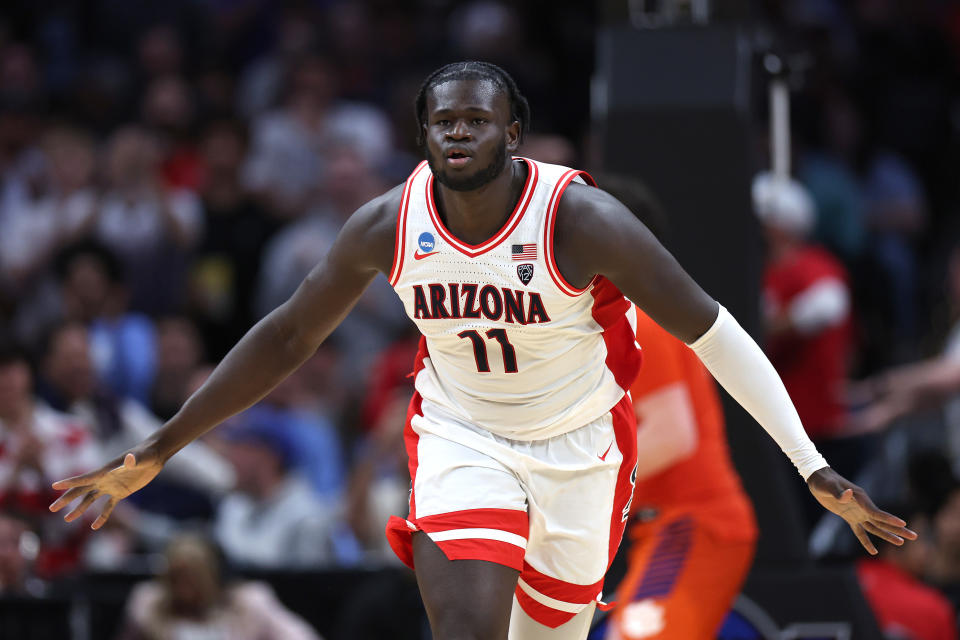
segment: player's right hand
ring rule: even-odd
[[[163,462],[158,454],[145,447],[139,447],[94,471],[55,482],[51,486],[56,490],[67,490],[49,506],[50,511],[57,512],[78,498],[82,497],[81,502],[63,517],[65,521],[70,522],[78,518],[101,496],[110,496],[97,519],[90,525],[95,531],[104,525],[118,502],[146,485],[163,469]]]

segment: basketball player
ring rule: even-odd
[[[693,351],[656,324],[647,314],[637,311],[637,341],[643,350],[644,364],[630,391],[638,421],[638,467],[633,510],[626,534],[630,542],[627,573],[617,590],[617,605],[608,622],[607,640],[685,640],[695,638],[714,638],[750,570],[758,534],[753,509],[732,464],[727,445],[723,412],[714,382]],[[621,200],[660,240],[665,224],[658,205],[638,181],[612,176],[600,178],[600,185]]]
[[[424,337],[416,363],[416,393],[409,408],[406,438],[412,482],[409,517],[392,519],[387,533],[394,550],[415,569],[435,639],[583,638],[628,514],[635,463],[635,419],[627,393],[639,366],[628,296],[671,333],[692,346],[714,374],[779,442],[821,503],[847,520],[866,548],[875,551],[868,532],[897,545],[914,536],[903,521],[876,508],[864,492],[832,471],[810,443],[772,367],[738,323],[691,279],[623,205],[599,189],[582,172],[512,157],[531,118],[526,101],[506,72],[488,63],[470,62],[445,66],[427,77],[415,104],[426,159],[404,183],[356,210],[330,250],[289,299],[252,328],[228,354],[207,381],[153,437],[96,471],[54,484],[67,491],[51,506],[54,511],[81,497],[66,519],[74,520],[100,496],[110,496],[93,528],[102,526],[119,500],[148,483],[175,452],[231,415],[253,404],[308,358],[350,310],[377,273],[386,274]]]

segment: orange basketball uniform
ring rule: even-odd
[[[740,589],[752,563],[758,533],[754,513],[730,459],[720,399],[711,375],[691,350],[638,310],[637,340],[643,350],[644,364],[631,391],[634,401],[680,381],[686,385],[692,403],[698,438],[694,454],[649,477],[637,482],[634,494],[633,517],[627,533],[631,542],[627,575],[617,591],[617,605],[607,637],[612,640],[685,640],[714,637]]]

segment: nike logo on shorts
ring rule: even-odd
[[[435,255],[436,251],[434,251],[427,253],[420,253],[419,251],[414,253],[414,259],[419,260],[430,256]]]
[[[609,452],[612,447],[613,442],[612,440],[610,444],[607,448],[602,455],[598,455],[598,457],[601,461],[605,461],[605,459]]]

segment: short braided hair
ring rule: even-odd
[[[529,129],[531,116],[528,100],[522,94],[513,78],[502,68],[494,64],[481,61],[465,61],[445,65],[431,73],[422,84],[415,101],[415,114],[418,124],[417,143],[422,147],[425,143],[424,129],[426,124],[426,96],[428,91],[439,85],[456,80],[487,80],[500,90],[506,92],[510,103],[510,118],[520,123],[520,141]]]

